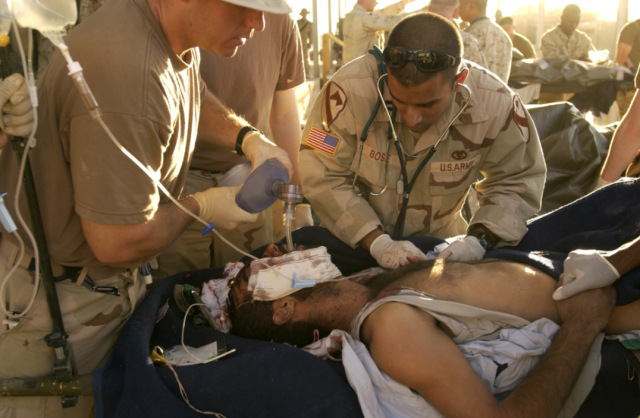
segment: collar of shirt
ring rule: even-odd
[[[481,16],[473,20],[470,24],[471,25],[478,22],[489,19],[490,18],[485,15],[485,16]]]

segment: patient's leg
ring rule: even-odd
[[[627,305],[615,307],[608,325],[604,330],[605,333],[610,334],[622,334],[629,331],[636,330],[640,330],[640,300],[639,300]]]

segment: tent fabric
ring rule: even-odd
[[[356,395],[349,385],[341,363],[321,360],[301,350],[285,345],[248,340],[221,333],[209,327],[196,328],[188,321],[185,330],[185,344],[198,347],[225,337],[228,348],[238,350],[222,360],[204,365],[181,367],[176,369],[192,404],[202,410],[223,413],[227,418],[292,416],[317,417],[357,417],[362,415]],[[97,418],[153,416],[158,417],[202,417],[182,400],[175,378],[169,368],[153,366],[150,359],[151,349],[158,344],[165,349],[179,344],[183,315],[175,305],[172,296],[174,284],[188,283],[196,286],[221,274],[221,268],[179,274],[163,280],[151,291],[123,329],[107,366],[97,371],[93,381]],[[494,250],[486,256],[528,263],[557,279],[562,271],[562,262],[568,252],[579,248],[614,249],[640,234],[640,180],[629,180],[605,187],[571,205],[530,222],[528,233],[518,247]],[[322,228],[308,227],[294,231],[293,236],[297,244],[326,246],[338,268],[346,275],[375,266],[375,261],[364,249],[352,249]],[[611,369],[606,369],[617,385],[601,384],[593,402],[593,407],[578,417],[607,416],[609,410],[598,410],[599,399],[620,399],[621,393],[635,393],[634,398],[624,404],[640,410],[637,381],[625,383],[619,376],[627,373],[626,362],[611,361]],[[618,305],[640,298],[640,268],[618,281]],[[407,237],[425,252],[444,241],[431,237]],[[156,314],[168,301],[170,310],[156,324]],[[253,253],[263,254],[264,247]]]

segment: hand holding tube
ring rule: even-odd
[[[249,132],[244,138],[242,145],[242,150],[245,155],[252,163],[252,171],[269,159],[275,158],[286,168],[290,179],[293,175],[293,167],[288,155],[287,152],[277,146],[277,145],[270,141],[259,132]]]
[[[7,134],[15,136],[22,136],[26,137],[30,135],[33,128],[33,108],[30,99],[26,83],[22,75],[15,73],[3,80],[0,84],[0,104],[2,111],[2,116],[0,119],[0,128]],[[0,149],[3,146],[1,138],[0,140]]]
[[[427,259],[424,253],[420,250],[412,243],[408,241],[395,241],[387,234],[383,234],[374,240],[370,247],[370,253],[375,258],[379,265],[385,268],[393,269]]]
[[[235,201],[235,197],[240,190],[242,185],[231,187],[223,187],[211,188],[202,192],[198,192],[189,196],[195,199],[199,205],[199,216],[207,222],[214,222],[216,228],[228,230],[235,228],[240,224],[256,222],[259,214],[251,214],[239,208]]]
[[[473,261],[482,259],[486,252],[476,237],[472,236],[467,236],[462,239],[454,241],[446,247],[439,253],[438,258],[454,261]]]
[[[571,252],[568,257],[564,262],[564,272],[562,276],[562,286],[557,289],[553,295],[553,299],[557,301],[569,298],[578,293],[591,289],[602,288],[610,285],[620,278],[620,276],[616,268],[596,250],[577,250]]]

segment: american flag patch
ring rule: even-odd
[[[339,143],[340,139],[316,128],[312,127],[309,133],[307,140],[307,145],[313,148],[326,153],[330,155],[335,155],[336,150]]]

